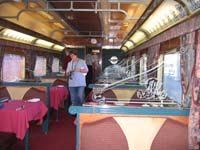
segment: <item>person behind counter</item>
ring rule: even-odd
[[[95,80],[95,75],[96,71],[98,64],[97,66],[98,62],[98,58],[97,54],[91,51],[86,55],[86,63],[89,70],[87,74],[86,79],[87,85],[88,85],[94,82]]]
[[[70,52],[70,56],[72,60],[68,63],[68,66],[66,72],[69,79],[68,80],[68,85],[70,93],[70,97],[71,99],[72,105],[82,105],[84,101],[85,95],[86,79],[86,75],[88,71],[88,68],[84,60],[78,58],[78,54],[77,50],[71,50]]]
[[[65,55],[63,64],[62,68],[65,72],[65,77],[66,75],[66,71],[68,64],[71,60],[70,53],[68,52],[70,52],[67,48],[65,51]]]

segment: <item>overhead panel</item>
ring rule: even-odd
[[[26,1],[11,1],[0,3],[0,18],[4,19],[50,38],[67,45],[82,46],[97,46],[101,47],[106,46],[111,48],[117,47],[121,47],[123,41],[136,24],[152,0],[104,0],[100,1],[94,0],[71,0],[73,1],[65,0],[38,0],[32,1],[28,0]],[[94,39],[98,42],[92,43],[92,39]]]
[[[66,44],[76,42],[76,44],[81,44],[85,42],[87,45],[98,46],[107,46],[105,45],[114,46],[120,46],[123,40],[131,30],[136,23],[147,7],[151,0],[134,0],[130,1],[124,0],[111,0],[97,1],[93,0],[89,1],[58,1],[60,0],[55,1],[49,0],[48,4],[52,6],[53,10],[57,11],[66,22],[72,27],[73,31],[68,31],[63,34],[65,34],[63,40]],[[98,42],[96,44],[88,43],[89,39],[96,38]],[[103,41],[100,44],[99,41]]]
[[[200,11],[200,1],[191,1],[185,0],[181,1],[177,0],[165,0],[161,2],[163,3],[157,3],[156,9],[152,11],[152,12],[140,26],[138,26],[137,30],[130,35],[124,43],[121,48],[123,48],[123,45],[128,47],[129,51],[130,50],[148,40],[152,38],[162,32],[183,21],[196,14]],[[134,41],[135,45],[130,45],[130,41]]]
[[[15,2],[11,2],[9,3],[4,3],[0,4],[0,18],[6,19],[7,20],[11,22],[19,25],[23,27],[31,30],[51,38],[57,40],[57,41],[61,41],[62,39],[63,33],[56,33],[52,36],[54,37],[50,37],[50,33],[54,30],[57,29],[61,29],[66,28],[60,23],[56,23],[49,21],[55,19],[54,16],[47,12],[43,11],[36,11],[38,9],[40,9],[43,7],[36,3],[28,3],[28,5],[26,5],[26,3]],[[32,10],[36,10],[35,11],[33,11]]]

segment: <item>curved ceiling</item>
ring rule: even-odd
[[[75,0],[71,1],[67,0],[19,0],[12,1],[7,0],[0,2],[0,18],[7,21],[18,25],[35,32],[43,35],[47,37],[68,45],[79,46],[103,46],[120,47],[123,41],[127,36],[136,24],[139,19],[148,7],[151,1],[151,0],[84,0]]]
[[[125,51],[131,51],[145,42],[153,38],[161,33],[162,33],[176,25],[183,22],[188,19],[196,15],[199,15],[200,11],[200,1],[198,0],[157,0],[161,1],[155,5],[156,7],[151,13],[147,13],[147,11],[145,12],[143,16],[145,16],[146,19],[141,22],[137,23],[137,28],[134,27],[130,34],[127,37],[124,41],[124,42],[121,49]],[[152,4],[157,1],[152,1],[151,6],[153,6]]]

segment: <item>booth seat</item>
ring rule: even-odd
[[[44,101],[44,102],[48,107],[47,91],[47,87],[33,86],[0,86],[0,98],[4,98],[6,97],[12,100],[12,99],[14,100],[16,99],[21,100],[19,99],[24,100],[28,100],[34,98],[38,98],[43,101]]]
[[[66,77],[59,77],[55,76],[53,77],[45,77],[41,79],[42,83],[50,83],[51,87],[50,88],[50,100],[51,116],[53,113],[55,109],[56,113],[56,119],[58,122],[59,118],[59,109],[60,107],[66,109],[68,108],[69,104],[69,99],[68,101],[69,93],[67,87],[67,81]]]
[[[105,97],[106,102],[110,103],[114,102],[118,102],[118,101],[127,103],[129,102],[140,101],[140,100],[137,96],[137,91],[139,90],[143,90],[145,89],[141,89],[133,88],[135,89],[127,88],[128,89],[124,88],[120,89],[121,88],[113,88],[115,89],[110,89],[103,92],[103,97]],[[92,99],[93,92],[95,91],[92,91],[87,95],[86,100],[88,102],[94,101]]]
[[[49,84],[44,84],[44,85],[40,83],[40,85],[39,85],[36,83],[32,84],[34,83],[8,83],[8,86],[6,83],[2,83],[5,85],[0,85],[0,99],[5,99],[16,100],[20,100],[25,101],[34,98],[39,98],[44,104],[42,105],[46,105],[46,108],[48,108],[46,115],[43,117],[43,121],[42,128],[43,132],[47,133],[49,128],[49,110],[50,106],[49,95]],[[16,135],[12,133],[4,132],[0,132],[0,149],[10,149],[10,146],[11,148],[14,142],[15,144],[16,139]],[[29,131],[26,137],[25,135],[24,141],[25,139],[25,149],[28,149],[28,145],[27,144],[29,139],[28,138]],[[28,125],[35,124],[35,121],[34,120],[28,123],[30,124]],[[36,123],[39,123],[40,120],[36,120]]]
[[[57,79],[53,81],[52,86],[56,86],[60,85],[67,86],[67,80],[65,79]]]
[[[103,105],[101,106],[96,104],[92,105],[74,106],[69,107],[69,112],[74,115],[77,115],[76,120],[76,150],[100,150],[104,149],[117,150],[183,150],[188,150],[188,123],[189,109],[170,108],[144,107],[117,106]]]
[[[174,149],[175,150],[187,150],[188,146],[187,143],[187,125],[178,121],[169,118],[147,117],[149,118],[141,117],[119,117],[108,117],[93,122],[83,123],[81,131],[81,150],[100,150],[104,149],[119,150],[132,150],[136,149],[145,150],[149,149],[154,150],[170,150]],[[143,125],[142,122],[146,124],[147,125]]]

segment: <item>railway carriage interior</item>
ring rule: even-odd
[[[72,150],[176,150],[200,150],[200,0],[0,0],[0,149],[5,150],[63,149]],[[65,60],[67,51],[77,51],[78,58],[87,63],[87,55],[91,53],[92,67],[91,74],[83,75],[87,80],[84,93],[84,102],[80,105],[74,105],[71,101],[71,93],[68,83],[70,79],[66,73]]]

